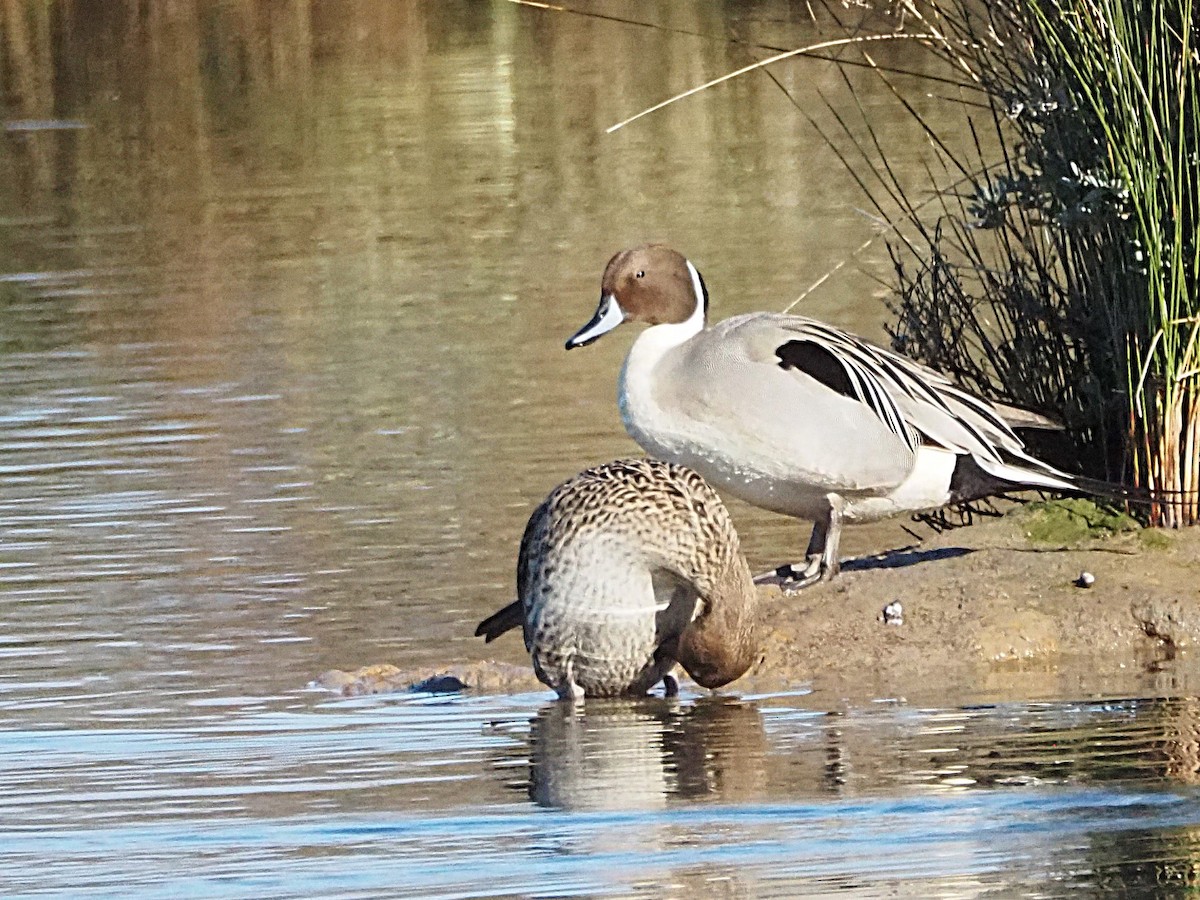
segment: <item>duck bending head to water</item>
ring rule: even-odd
[[[758,651],[757,594],[728,511],[714,490],[695,471],[655,459],[618,460],[586,470],[555,488],[529,519],[520,547],[517,574],[518,600],[481,622],[475,633],[488,641],[521,626],[537,677],[565,699],[641,694],[668,678],[677,661],[702,687],[717,688],[743,675],[756,660]]]
[[[747,313],[707,326],[708,293],[698,269],[669,246],[649,244],[616,253],[604,270],[599,307],[591,320],[566,342],[567,349],[586,346],[628,320],[649,325],[634,341],[619,375],[618,402],[626,430],[648,454],[691,467],[714,485],[754,505],[814,522],[804,564],[785,567],[792,590],[833,577],[838,571],[838,545],[843,522],[870,521],[905,512],[917,512],[1018,488],[1076,490],[1074,478],[1028,455],[1009,421],[1046,425],[1038,416],[972,396],[936,371],[840,329],[806,317],[766,312]]]

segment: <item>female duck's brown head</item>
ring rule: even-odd
[[[592,319],[565,343],[567,349],[586,346],[626,321],[636,321],[650,325],[696,323],[696,330],[703,328],[708,306],[708,294],[700,273],[684,256],[663,244],[647,244],[619,252],[609,261],[603,276],[600,302]]]
[[[760,658],[760,626],[757,605],[757,593],[744,557],[739,553],[732,559],[698,615],[683,632],[677,644],[675,658],[696,683],[710,689],[719,688],[744,675]]]

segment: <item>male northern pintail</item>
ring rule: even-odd
[[[652,459],[629,459],[589,468],[555,488],[530,517],[520,545],[517,573],[518,600],[481,622],[475,632],[489,641],[520,625],[538,678],[564,698],[643,694],[668,676],[677,661],[701,685],[714,689],[743,675],[757,654],[756,591],[733,524],[721,499],[702,478],[685,467]]]
[[[599,306],[593,318],[566,343],[568,349],[585,346],[629,319],[651,325],[634,341],[619,376],[618,401],[626,430],[650,455],[690,466],[713,484],[756,506],[815,522],[804,567],[790,566],[793,589],[834,576],[838,568],[838,545],[842,522],[870,521],[901,512],[916,512],[1020,487],[1074,490],[1073,478],[1030,456],[1004,416],[1037,417],[969,395],[933,370],[834,327],[806,317],[762,312],[739,315],[707,328],[708,294],[699,271],[685,257],[664,245],[644,245],[615,254],[604,271]]]

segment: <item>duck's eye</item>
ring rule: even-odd
[[[644,277],[645,275],[645,271],[643,270],[639,270],[635,272],[635,277],[640,279]]]

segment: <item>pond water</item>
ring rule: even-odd
[[[831,125],[819,96],[846,99],[841,75],[825,62],[799,61],[714,89],[607,136],[606,127],[668,96],[769,53],[740,42],[790,47],[839,34],[828,14],[778,0],[719,4],[596,2],[579,6],[614,18],[585,17],[481,0],[280,0],[272,2],[0,2],[0,703],[0,890],[6,895],[315,896],[707,896],[1064,894],[1078,889],[1171,890],[1193,882],[1200,824],[1195,792],[1200,705],[1147,675],[1127,697],[959,694],[928,705],[891,698],[846,702],[814,695],[697,697],[562,709],[548,695],[337,698],[305,687],[321,671],[383,661],[414,669],[482,657],[473,624],[512,597],[516,545],[528,514],[551,486],[589,464],[637,451],[617,420],[613,386],[627,338],[567,356],[562,341],[593,312],[602,264],[619,247],[655,237],[682,248],[703,268],[717,315],[787,306],[876,232],[857,184],[796,107]],[[801,301],[803,311],[882,337],[887,253],[876,244]],[[926,142],[870,74],[851,75],[901,177],[923,178]],[[737,505],[733,510],[756,570],[791,558],[804,544],[800,525]],[[890,546],[900,533],[896,524],[848,534],[847,553]],[[877,52],[899,66],[921,67],[921,53],[898,45]],[[501,659],[524,662],[516,639],[496,647]]]

